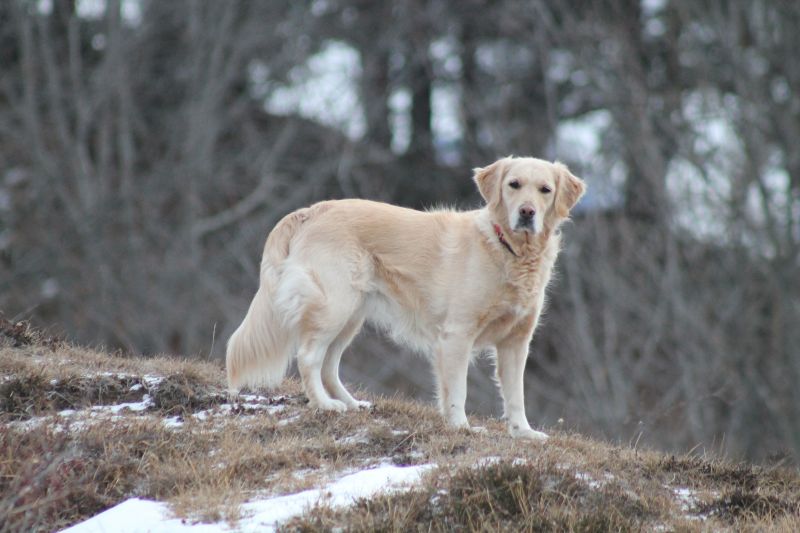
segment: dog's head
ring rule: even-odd
[[[474,180],[496,222],[504,226],[513,232],[526,232],[538,234],[547,226],[554,227],[569,216],[569,212],[586,190],[583,181],[572,174],[564,164],[558,162],[552,163],[540,159],[505,157],[486,167],[474,169]]]

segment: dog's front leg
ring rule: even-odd
[[[454,338],[440,339],[436,349],[433,363],[437,380],[439,408],[442,415],[450,427],[463,428],[470,428],[465,411],[465,406],[467,391],[467,376],[471,353],[471,345],[462,339]]]
[[[517,339],[497,346],[496,376],[499,383],[504,404],[504,417],[507,421],[509,433],[514,437],[542,441],[548,438],[547,434],[533,430],[530,426],[525,413],[524,390],[524,378],[525,366],[528,354],[530,336],[527,336],[523,339]]]

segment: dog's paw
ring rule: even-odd
[[[346,404],[348,409],[352,409],[356,410],[361,409],[367,409],[367,410],[372,408],[372,403],[367,401],[363,401],[355,399],[351,397],[349,398],[345,398],[341,400]]]
[[[322,401],[316,402],[315,408],[321,411],[325,411],[342,412],[347,411],[348,407],[345,403],[339,400],[333,399],[326,399]]]
[[[472,429],[465,415],[464,417],[455,416],[448,419],[446,423],[449,428],[457,430],[464,430],[468,432]]]
[[[525,428],[516,426],[509,426],[509,432],[512,437],[522,439],[538,442],[543,442],[550,438],[548,435],[542,432],[536,431],[530,428]]]

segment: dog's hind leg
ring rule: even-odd
[[[301,343],[297,356],[298,367],[303,386],[311,406],[322,410],[345,411],[348,407],[345,402],[330,397],[322,382],[322,369],[329,342],[322,341],[315,335]]]
[[[338,363],[342,353],[364,320],[356,314],[361,302],[361,294],[347,284],[343,284],[335,271],[330,270],[326,272],[308,271],[308,276],[318,291],[305,301],[299,326],[299,339],[297,357],[298,366],[305,391],[312,406],[324,410],[346,411],[348,407],[358,407],[357,403],[347,392],[338,380]]]
[[[350,408],[369,407],[370,403],[363,401],[358,401],[346,390],[339,377],[339,365],[343,352],[349,345],[360,330],[363,324],[364,318],[361,316],[352,318],[328,348],[322,368],[322,380],[326,390],[333,398],[342,401]]]

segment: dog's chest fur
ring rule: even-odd
[[[531,334],[536,324],[536,320],[545,302],[546,289],[552,274],[552,270],[560,248],[560,235],[555,235],[527,249],[520,249],[525,254],[517,259],[506,261],[503,266],[504,281],[500,283],[494,296],[489,298],[484,311],[478,318],[476,328],[479,333],[476,345],[483,348],[494,346],[511,335],[520,334],[524,336]]]

